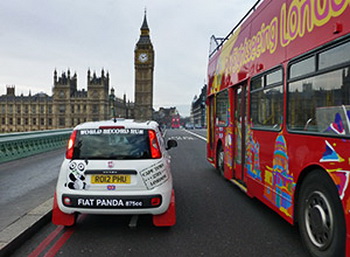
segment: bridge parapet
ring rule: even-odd
[[[66,146],[70,135],[73,129],[63,129],[61,130],[56,130],[38,131],[28,132],[14,133],[0,134],[0,163],[18,159],[32,155],[60,148]]]

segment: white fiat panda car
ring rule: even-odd
[[[72,132],[66,151],[65,158],[60,169],[54,200],[52,215],[52,222],[57,225],[71,226],[75,224],[77,214],[152,214],[154,226],[173,226],[176,220],[175,207],[175,201],[172,178],[170,170],[170,157],[167,150],[178,145],[175,140],[169,140],[165,146],[161,132],[157,123],[153,121],[137,122],[133,120],[115,119],[108,121],[90,122],[79,125]]]

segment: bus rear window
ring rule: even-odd
[[[75,141],[73,159],[115,159],[119,160],[132,159],[147,159],[151,158],[148,135],[147,130],[141,130],[119,129],[115,130],[107,129],[91,129],[89,130],[80,130]]]

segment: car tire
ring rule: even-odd
[[[312,256],[323,257],[345,256],[345,243],[346,235],[344,214],[341,201],[337,189],[335,185],[327,173],[322,170],[316,170],[308,174],[301,186],[298,202],[297,213],[298,224],[300,233],[303,243]]]
[[[69,225],[65,225],[65,228],[71,228],[75,226],[76,224],[76,222],[78,218],[79,214],[77,213],[75,213],[70,215],[73,215],[73,222]]]

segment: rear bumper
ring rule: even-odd
[[[169,206],[171,198],[172,188],[167,187],[163,187],[162,190],[157,190],[138,192],[116,192],[112,194],[101,194],[101,192],[95,192],[93,194],[86,192],[57,192],[57,201],[59,209],[66,214],[78,213],[93,214],[148,214],[157,215],[166,212]]]
[[[84,195],[66,194],[62,194],[61,200],[65,208],[71,208],[96,209],[136,209],[155,208],[159,207],[162,203],[162,196],[158,194],[156,195],[142,195],[124,196],[98,195],[90,196]]]

